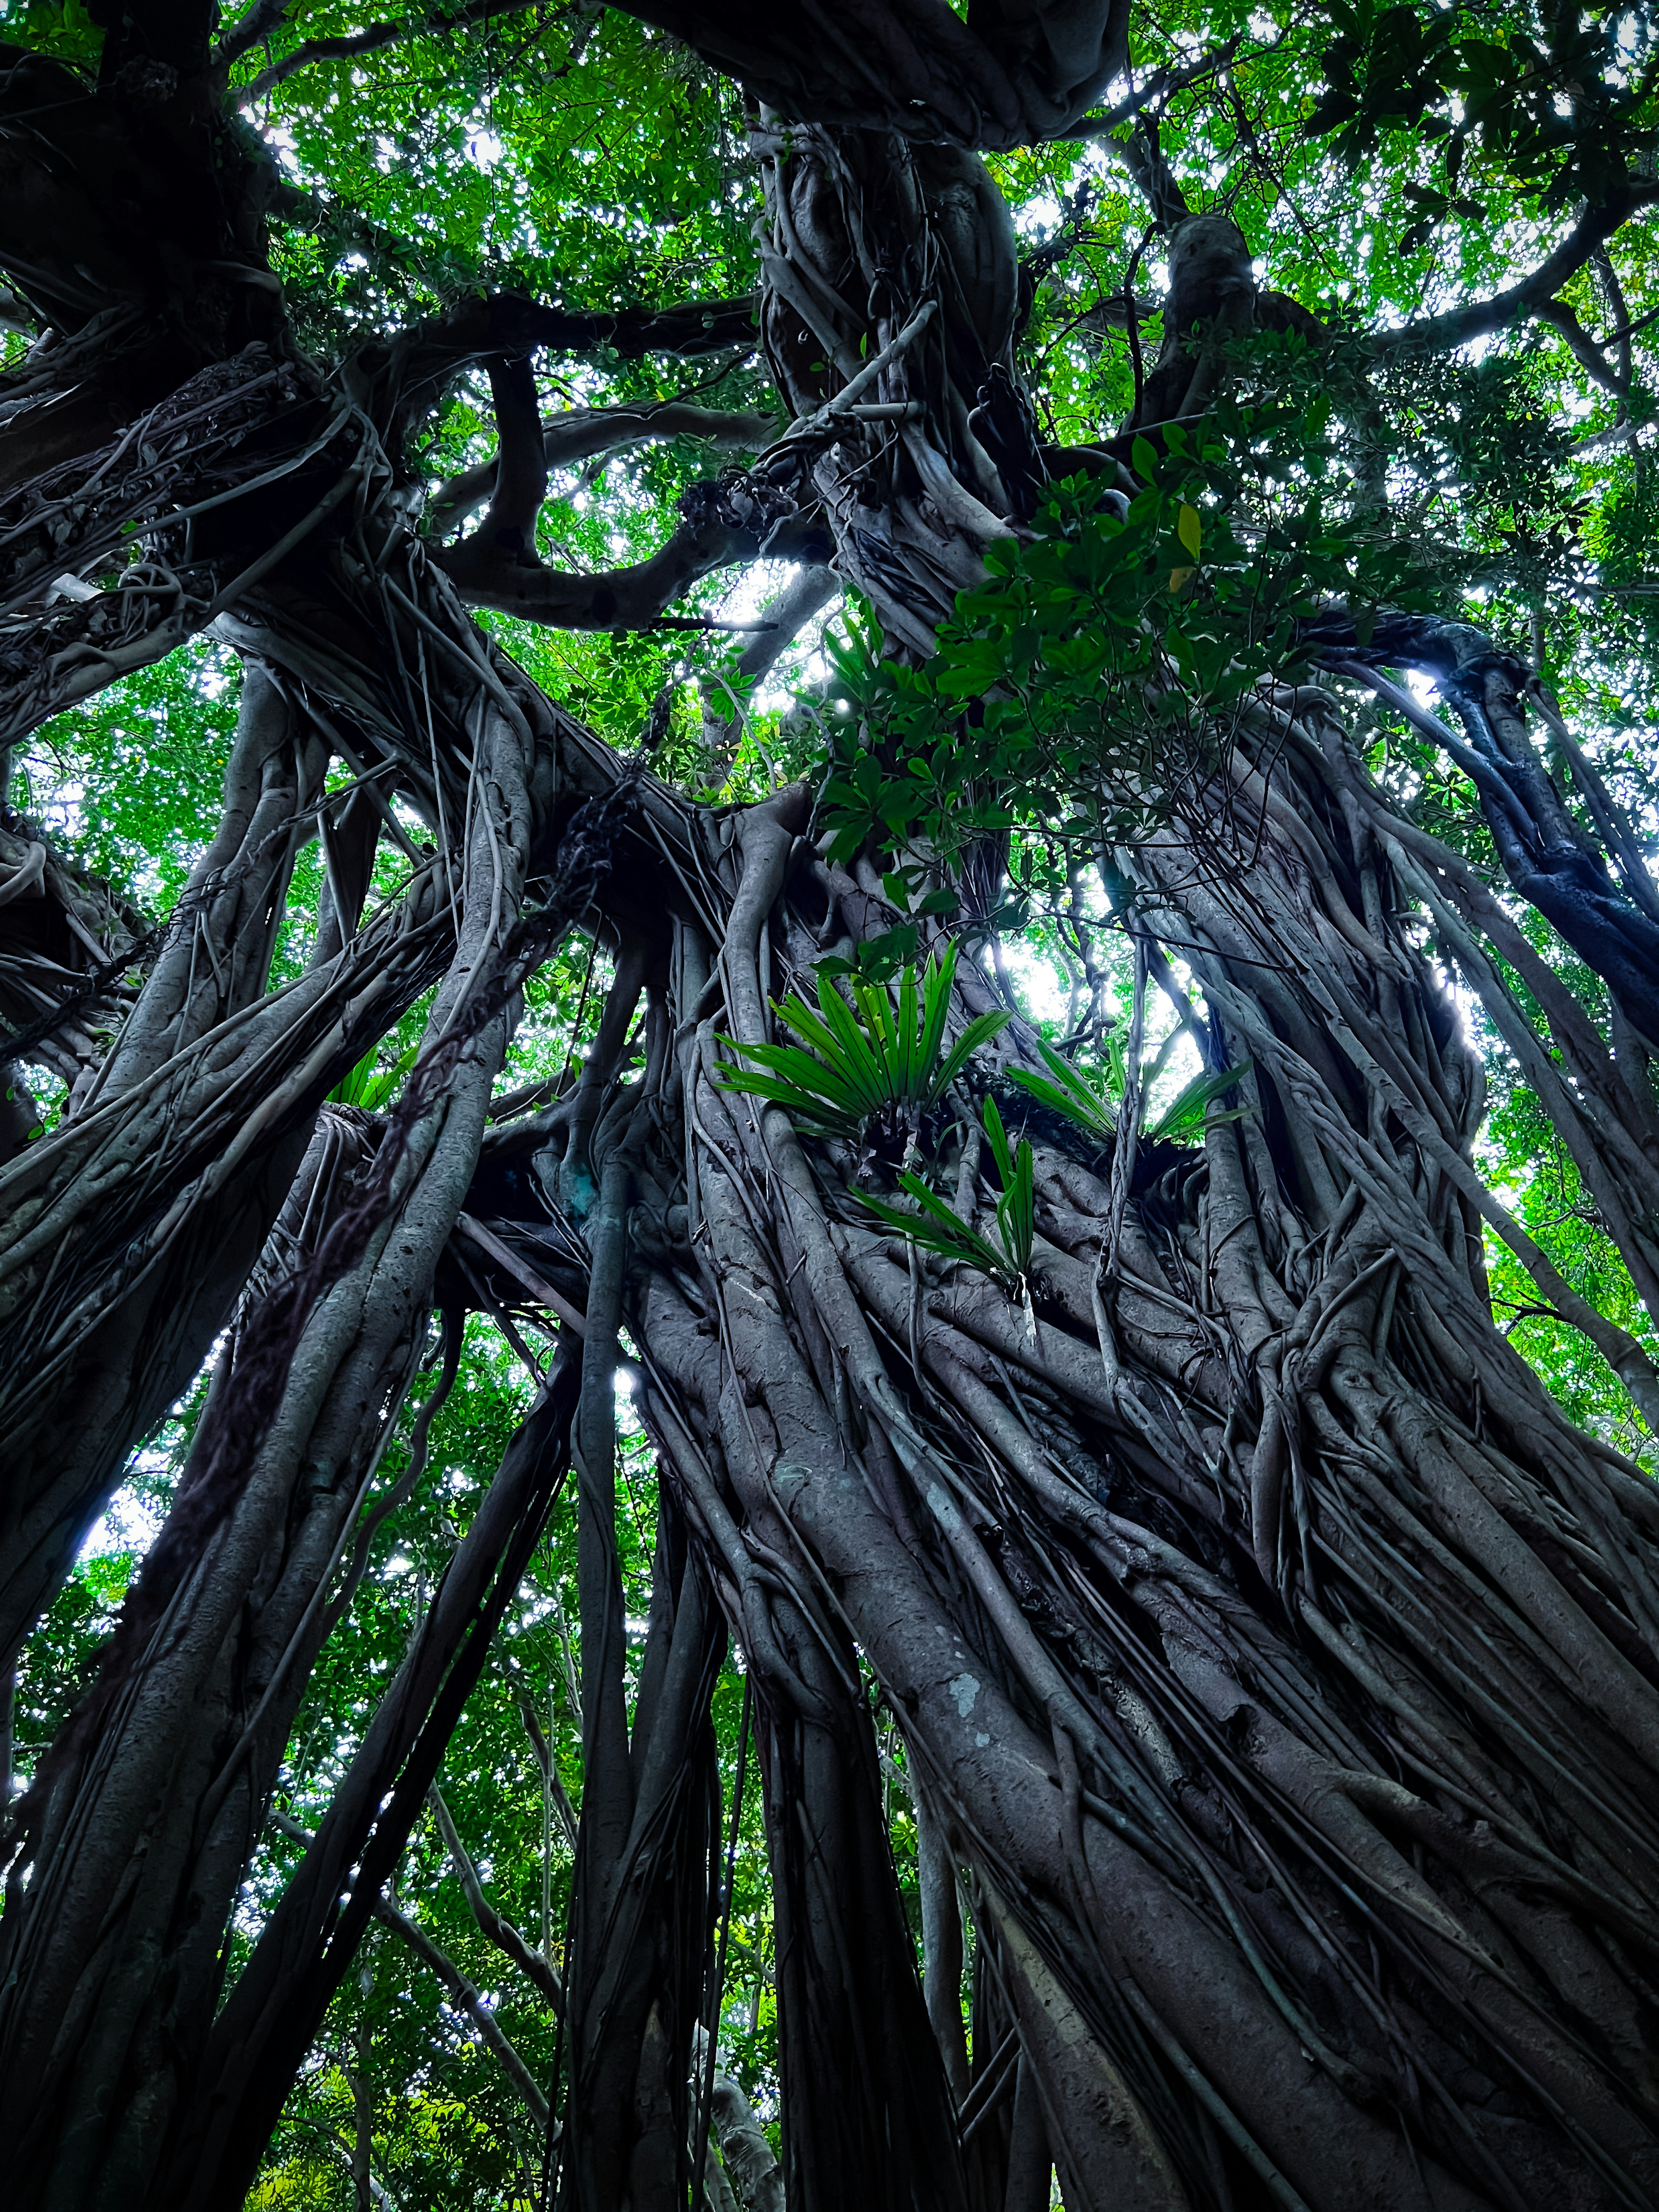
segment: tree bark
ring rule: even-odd
[[[121,1460],[217,1330],[286,1196],[324,1091],[454,955],[405,1117],[325,1284],[268,1245],[167,1530],[134,1592],[91,1700],[10,1824],[15,1863],[1,1935],[0,2106],[25,2212],[234,2202],[429,1789],[569,1456],[578,1471],[584,1767],[560,2202],[585,2212],[678,2206],[689,2179],[685,2077],[702,2004],[719,1796],[708,1699],[728,1627],[753,1679],[777,1925],[784,2165],[792,2209],[1013,2212],[1053,2159],[1070,2207],[1638,2208],[1659,2194],[1650,1984],[1659,1942],[1659,1510],[1646,1479],[1568,1424],[1492,1322],[1481,1224],[1546,1268],[1472,1166],[1480,1071],[1413,931],[1414,901],[1534,1068],[1644,1287],[1659,1282],[1652,1101],[1540,972],[1547,1042],[1500,975],[1529,957],[1486,890],[1369,786],[1327,694],[1263,689],[1220,768],[1163,793],[1165,819],[1130,848],[1073,855],[1099,865],[1139,949],[1139,982],[1190,973],[1215,1070],[1237,1067],[1239,1118],[1173,1158],[1138,1131],[1133,1079],[1106,1158],[1031,1115],[1036,1235],[1027,1303],[929,1258],[858,1203],[860,1165],[719,1079],[719,1039],[774,1038],[771,1001],[898,915],[866,856],[833,869],[811,844],[810,793],[719,815],[691,807],[565,717],[468,623],[463,604],[509,605],[543,619],[647,618],[699,565],[776,544],[786,527],[869,594],[892,651],[919,659],[1048,459],[1015,379],[1012,228],[974,151],[1073,121],[1122,58],[1121,11],[642,11],[731,68],[796,127],[756,132],[768,168],[761,327],[793,422],[753,472],[690,501],[654,564],[570,585],[532,560],[547,434],[511,365],[532,345],[654,344],[660,322],[477,301],[364,353],[332,384],[279,364],[255,179],[210,210],[184,199],[222,141],[204,13],[121,12],[98,99],[53,64],[18,65],[4,100],[61,97],[46,155],[7,143],[0,260],[34,256],[63,332],[0,425],[15,572],[2,578],[1,740],[212,619],[251,667],[219,841],[119,1040],[50,1137],[0,1169],[0,1389],[25,1473],[0,1529],[14,1641],[60,1577]],[[425,1331],[439,1258],[462,1212],[488,1217],[490,1262],[570,1306],[567,1341],[305,1859],[221,2005],[223,1936],[365,1479]],[[581,842],[578,809],[596,791],[632,806],[624,866],[599,896],[592,870],[556,919],[602,928],[618,953],[599,1042],[579,1087],[511,1139],[576,1229],[582,1260],[470,1200],[531,890]],[[1598,845],[1533,757],[1513,672],[1451,643],[1484,792],[1513,881],[1608,980],[1627,1037],[1659,1051],[1650,1014],[1657,917],[1584,779]],[[331,908],[307,975],[264,993],[293,846],[331,757],[384,776],[428,827],[402,903],[357,927],[372,826],[327,830]],[[404,434],[467,361],[495,362],[501,447],[483,532],[441,557],[407,529]],[[1206,404],[1219,371],[1201,327],[1259,313],[1240,240],[1159,202],[1176,295],[1139,429]],[[184,351],[149,332],[160,276],[150,257],[76,276],[99,182],[159,107],[140,198],[205,227],[199,314]],[[614,1374],[620,1329],[638,1346],[665,1499],[644,1670],[630,1727],[616,1559]],[[920,1987],[883,1829],[872,1684],[902,1733],[929,1826],[929,1966]],[[976,1901],[975,2051],[964,2080],[939,1835]],[[289,445],[194,540],[177,518],[287,410]],[[941,1115],[931,1161],[965,1200],[982,1171],[970,1113]],[[1036,1055],[1016,1023],[972,1071],[1014,1119],[1009,1070]],[[88,583],[128,526],[155,534],[114,590]],[[747,302],[673,326],[688,350],[748,322]],[[51,533],[77,482],[103,487],[61,553]],[[952,1027],[997,1002],[964,963]],[[620,1060],[642,994],[648,1060],[623,1082]],[[1632,1390],[1654,1392],[1640,1346],[1607,1338]]]

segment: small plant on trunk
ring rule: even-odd
[[[1006,1011],[981,1014],[969,1020],[955,1044],[946,1048],[945,1030],[957,958],[954,945],[918,974],[910,963],[900,972],[896,1017],[887,988],[852,978],[849,986],[861,1020],[856,1018],[830,981],[820,974],[817,980],[817,1013],[796,995],[775,1006],[781,1019],[811,1050],[787,1045],[741,1044],[722,1036],[720,1043],[759,1065],[752,1069],[726,1062],[720,1075],[724,1087],[782,1106],[804,1134],[855,1140],[866,1134],[875,1152],[901,1158],[913,1143],[924,1115],[935,1106],[969,1059],[1012,1018]]]

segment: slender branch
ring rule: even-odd
[[[437,1977],[472,2023],[480,2039],[495,2055],[539,2127],[547,2126],[549,2109],[546,2098],[481,1993],[451,1958],[382,1892],[376,1893],[370,1908],[373,1916],[398,1936]],[[270,1816],[274,1826],[293,1839],[308,1847],[315,1841],[313,1833],[283,1811],[274,1808]]]
[[[351,58],[420,34],[446,34],[482,21],[495,21],[527,10],[538,0],[471,0],[446,20],[436,22],[419,13],[400,21],[377,22],[353,33],[311,39],[235,90],[234,96],[239,106],[252,105],[313,62]],[[286,0],[262,0],[225,42],[221,56],[228,63],[257,42],[286,10]],[[267,15],[269,19],[232,52],[231,46],[252,16]]]
[[[1230,63],[1243,41],[1243,33],[1236,34],[1216,50],[1201,56],[1182,69],[1158,70],[1139,92],[1132,94],[1103,115],[1085,118],[1056,137],[1067,140],[1085,140],[1109,137],[1114,130],[1157,101],[1160,102]]]
[[[1615,331],[1630,322],[1629,309],[1612,257],[1604,246],[1593,258],[1593,263],[1601,282],[1602,291]],[[1621,339],[1613,336],[1604,342],[1604,350],[1617,345],[1620,361],[1615,380],[1620,400],[1620,420],[1625,418],[1632,377],[1632,356],[1627,335]]]
[[[1122,158],[1135,184],[1145,197],[1158,228],[1167,235],[1194,213],[1163,150],[1157,124],[1150,116],[1140,116],[1133,137],[1121,149]]]
[[[793,424],[785,437],[789,441],[811,435],[830,426],[837,416],[850,410],[887,368],[904,354],[938,311],[937,298],[925,301],[902,330],[853,376],[843,389],[811,415]]]
[[[549,1960],[528,1943],[518,1929],[490,1904],[436,1784],[428,1791],[428,1800],[475,1919],[482,1933],[529,1978],[559,2015],[562,2014],[565,1996],[561,1980]]]
[[[541,1727],[530,1692],[522,1686],[517,1692],[518,1706],[547,1786],[553,1797],[569,1848],[574,1855],[579,1830],[578,1817],[560,1775],[546,1735]]]
[[[586,1316],[516,1253],[483,1224],[463,1211],[457,1217],[457,1231],[471,1239],[484,1254],[504,1268],[532,1297],[548,1308],[562,1323],[571,1328],[579,1338],[586,1336]]]
[[[1659,319],[1659,307],[1633,319],[1624,320],[1607,335],[1606,344],[1622,343],[1648,328]]]
[[[811,565],[802,568],[762,611],[767,630],[738,658],[735,681],[746,690],[768,674],[806,623],[841,589],[841,580],[828,566]],[[732,725],[743,720],[743,702],[731,682],[720,676],[714,682],[724,696],[723,705],[712,690],[704,692],[702,743],[713,767],[717,765],[712,757],[732,740]]]

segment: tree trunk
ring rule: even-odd
[[[473,303],[368,351],[334,381],[278,363],[281,330],[249,192],[194,241],[204,301],[190,346],[137,342],[143,283],[107,274],[121,344],[70,311],[93,185],[154,127],[140,181],[157,219],[208,227],[206,12],[132,8],[108,38],[106,97],[31,62],[4,100],[62,100],[58,165],[11,150],[22,230],[53,203],[70,244],[41,280],[70,333],[21,382],[40,406],[32,460],[3,433],[17,537],[9,617],[29,650],[0,653],[9,738],[210,619],[249,665],[218,838],[120,1037],[51,1136],[0,1168],[0,1376],[21,1469],[0,1525],[0,1650],[10,1651],[64,1572],[135,1440],[203,1355],[264,1248],[164,1534],[100,1675],[9,1826],[0,2100],[22,2212],[217,2212],[252,2185],[264,2143],[434,1777],[569,1458],[579,1484],[584,1804],[571,1948],[560,2203],[581,2212],[685,2202],[691,2035],[705,1999],[719,1798],[708,1711],[727,1628],[753,1680],[777,1930],[785,2168],[790,2206],[1026,2212],[1057,2168],[1070,2212],[1272,2202],[1318,2212],[1641,2207],[1659,2195],[1659,1583],[1652,1486],[1571,1425],[1492,1325],[1481,1219],[1529,1253],[1470,1164],[1482,1103],[1478,1068],[1415,913],[1538,1071],[1639,1284],[1659,1280],[1644,897],[1561,830],[1506,671],[1486,668],[1471,712],[1517,885],[1605,976],[1638,1048],[1611,1054],[1540,976],[1547,1039],[1503,981],[1514,925],[1365,779],[1329,695],[1262,690],[1213,773],[1170,781],[1159,828],[1085,856],[1122,895],[1142,994],[1188,966],[1212,1069],[1236,1069],[1243,1119],[1212,1115],[1188,1152],[1142,1139],[1136,1069],[1105,1154],[1031,1113],[1037,1238],[1018,1304],[992,1275],[937,1262],[859,1203],[871,1170],[720,1079],[718,1038],[763,1048],[771,1003],[899,918],[868,855],[834,867],[812,841],[811,793],[717,814],[625,763],[553,706],[466,618],[465,599],[551,620],[648,619],[687,577],[769,544],[835,558],[914,660],[1063,459],[1042,447],[1013,374],[1012,230],[974,145],[1077,113],[1121,55],[1121,13],[1079,8],[959,24],[873,77],[848,40],[805,94],[778,46],[811,10],[675,12],[681,34],[806,119],[766,118],[763,331],[791,434],[744,478],[689,501],[653,562],[616,577],[550,580],[526,555],[546,489],[523,355],[573,328],[532,302]],[[571,1333],[302,1863],[228,1995],[223,1936],[376,1456],[414,1370],[442,1255],[464,1211]],[[584,918],[617,954],[617,979],[582,1084],[509,1139],[574,1235],[553,1258],[535,1223],[474,1201],[484,1115],[533,958]],[[374,834],[366,806],[329,818],[331,908],[307,975],[264,990],[299,817],[334,758],[386,772],[428,830],[399,904],[357,926]],[[488,361],[501,436],[483,529],[436,558],[409,529],[404,433],[463,363]],[[1135,411],[1151,429],[1205,404],[1217,368],[1194,331],[1257,313],[1228,226],[1153,204],[1174,229],[1170,338]],[[619,1330],[639,1352],[664,1502],[650,1632],[630,1725],[614,1524]],[[903,1739],[928,1820],[930,1966],[924,1997],[879,1804],[872,1685]],[[374,1144],[323,1091],[447,968],[405,1107]],[[961,2032],[940,1868],[964,1869],[976,1915],[972,2068]],[[146,566],[68,611],[27,596],[156,524]],[[988,1170],[965,1094],[946,1103],[928,1145],[971,1216]],[[167,520],[244,467],[256,428],[267,471],[197,541]],[[289,1248],[342,1152],[373,1151],[313,1253]],[[969,1076],[1015,1119],[1022,1023]],[[999,1003],[964,963],[951,1027]],[[600,887],[590,798],[625,863]],[[1629,1340],[1607,1346],[1638,1393],[1653,1371]],[[173,72],[148,118],[132,64]],[[647,1060],[618,1070],[641,994]],[[1355,640],[1328,629],[1328,655],[1369,670]]]

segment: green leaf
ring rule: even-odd
[[[931,1095],[935,1099],[944,1092],[968,1060],[1013,1018],[1009,1012],[1000,1010],[983,1013],[973,1018],[941,1066],[932,1085]]]
[[[1078,1123],[1098,1142],[1109,1142],[1115,1134],[1116,1115],[1109,1102],[1095,1091],[1077,1070],[1041,1038],[1037,1046],[1050,1075],[1048,1080],[1018,1067],[1008,1070],[1010,1080],[1050,1109]],[[1121,1085],[1121,1048],[1118,1052],[1119,1089]],[[1109,1041],[1109,1055],[1117,1043],[1115,1036]]]
[[[901,1185],[917,1202],[917,1210],[910,1212],[861,1191],[854,1194],[860,1202],[889,1225],[923,1248],[949,1261],[971,1266],[1004,1283],[1010,1277],[1006,1256],[975,1230],[968,1228],[920,1179],[905,1170],[897,1177]]]
[[[1177,509],[1176,532],[1179,541],[1195,563],[1201,555],[1202,532],[1200,518],[1196,508],[1183,501]]]
[[[795,1115],[811,1131],[854,1136],[868,1121],[884,1114],[898,1114],[911,1121],[936,1102],[969,1057],[1012,1018],[1004,1011],[975,1017],[950,1052],[940,1057],[951,999],[957,957],[953,945],[918,978],[914,964],[907,963],[898,976],[896,1015],[885,982],[864,979],[844,961],[821,961],[816,976],[817,1012],[795,995],[775,1006],[779,1018],[806,1046],[742,1045],[722,1035],[716,1042],[740,1059],[722,1061],[717,1078],[726,1088],[765,1097]],[[835,986],[836,975],[846,974],[859,1010],[855,1016]]]
[[[377,1048],[372,1048],[326,1095],[329,1102],[352,1106],[370,1113],[381,1111],[403,1078],[414,1065],[419,1052],[419,1042],[410,1045],[387,1070],[375,1074]]]
[[[1190,1136],[1202,1134],[1206,1127],[1245,1117],[1253,1109],[1237,1108],[1218,1115],[1208,1112],[1212,1102],[1238,1083],[1255,1064],[1249,1059],[1237,1067],[1200,1075],[1187,1085],[1155,1125],[1144,1132],[1147,1141],[1182,1141]]]

